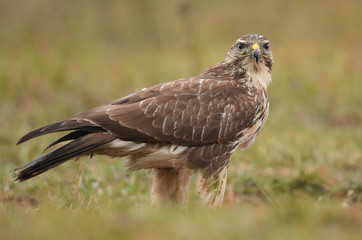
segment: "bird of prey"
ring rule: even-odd
[[[225,60],[205,70],[198,75],[191,78],[183,78],[142,89],[125,97],[87,111],[66,120],[45,126],[30,132],[19,140],[18,144],[42,135],[55,132],[70,131],[64,136],[52,143],[49,147],[65,141],[69,142],[29,163],[14,170],[15,181],[19,182],[32,178],[73,158],[100,154],[115,157],[127,157],[125,161],[129,171],[152,168],[155,173],[151,193],[151,202],[162,203],[170,200],[183,205],[187,200],[190,178],[195,169],[201,171],[198,191],[202,204],[214,206],[221,205],[224,196],[229,160],[236,149],[240,148],[244,149],[253,143],[256,136],[267,120],[269,107],[267,88],[271,80],[271,72],[273,60],[270,42],[264,37],[257,34],[247,34],[236,41],[227,53]]]

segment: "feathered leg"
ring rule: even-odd
[[[190,180],[191,176],[188,169],[183,169],[179,170],[175,169],[157,168],[159,169],[154,169],[155,175],[153,182],[151,194],[151,200],[152,204],[162,204],[168,202],[174,202],[181,205],[185,205],[187,201]]]
[[[198,194],[200,198],[202,204],[206,206],[221,206],[223,202],[225,191],[227,179],[227,172],[228,166],[225,166],[224,168],[220,170],[218,174],[207,177],[202,176],[199,181],[198,188]]]

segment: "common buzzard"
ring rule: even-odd
[[[248,34],[238,39],[227,54],[225,60],[191,78],[185,78],[145,88],[127,96],[90,110],[68,119],[31,131],[19,140],[18,144],[45,134],[64,131],[71,132],[52,143],[49,147],[65,141],[71,141],[66,144],[15,170],[15,181],[22,181],[32,178],[73,158],[99,154],[114,157],[126,157],[126,165],[130,171],[142,169],[153,169],[155,173],[151,195],[152,202],[162,202],[170,199],[182,204],[187,200],[190,176],[194,169],[200,170],[199,197],[205,205],[220,205],[223,200],[230,157],[237,148],[246,148],[252,143],[267,119],[269,106],[267,87],[271,80],[271,72],[273,61],[270,43],[265,37],[255,34]]]

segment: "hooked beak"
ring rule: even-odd
[[[255,62],[258,63],[259,58],[261,54],[260,53],[260,49],[259,45],[255,43],[251,48],[251,52],[252,58],[253,58],[257,61]]]

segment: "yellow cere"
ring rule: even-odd
[[[251,48],[251,50],[253,53],[255,49],[261,50],[260,49],[259,45],[255,43]]]
[[[252,55],[250,54],[253,52],[257,49],[260,50],[260,48],[258,44],[256,42],[253,46],[252,44],[251,51],[251,53],[248,54],[242,55],[243,57],[250,56]],[[262,54],[261,54],[261,56],[266,56]]]

